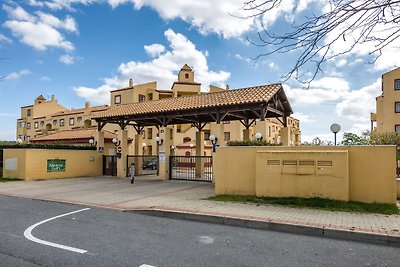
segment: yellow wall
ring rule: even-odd
[[[370,203],[374,202],[381,203],[395,203],[397,190],[395,177],[396,163],[395,155],[396,151],[395,146],[338,146],[336,147],[222,147],[217,149],[214,162],[214,169],[215,191],[217,195],[229,194],[240,195],[287,196],[298,196],[305,197],[318,196],[335,199],[358,201]],[[291,159],[295,157],[300,160],[333,161],[332,174],[325,177],[301,173],[287,175],[267,173],[266,161],[272,157],[277,157],[281,159]]]
[[[6,178],[18,178],[27,180],[63,178],[73,177],[96,176],[102,175],[102,155],[96,151],[78,150],[60,150],[38,149],[4,149],[4,163],[9,159],[17,159],[17,170],[7,170],[5,163],[3,167],[3,176]],[[65,171],[59,172],[47,172],[47,159],[65,159],[66,161]]]

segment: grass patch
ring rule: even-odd
[[[0,183],[3,182],[19,181],[22,181],[22,179],[16,178],[4,178],[0,177]]]
[[[369,213],[392,214],[396,214],[400,211],[395,204],[366,203],[350,201],[350,202],[334,200],[319,198],[309,198],[287,197],[280,198],[268,197],[244,196],[238,196],[226,195],[224,196],[216,196],[208,198],[208,200],[216,201],[229,202],[251,203],[258,204],[266,204],[281,205],[293,207],[302,207],[320,209],[332,211],[358,212]]]

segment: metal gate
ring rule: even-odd
[[[103,175],[116,176],[117,176],[117,156],[103,155]]]
[[[182,180],[197,181],[212,182],[212,177],[213,173],[212,166],[212,156],[170,156],[170,162],[169,171],[170,179],[175,180]]]
[[[0,149],[0,177],[3,177],[3,151],[4,150]]]
[[[130,176],[130,170],[131,164],[135,164],[135,176],[146,175],[158,175],[159,165],[158,156],[156,155],[128,155],[127,158],[127,176]]]

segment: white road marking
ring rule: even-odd
[[[156,266],[144,264],[143,264],[138,267],[156,267]]]
[[[89,208],[79,210],[60,215],[44,220],[31,226],[24,231],[24,235],[27,239],[37,243],[62,249],[82,254],[87,252],[88,251],[77,248],[72,247],[59,244],[39,239],[33,236],[31,232],[35,228],[40,225],[52,220],[66,216],[80,212],[85,211],[91,209]]]

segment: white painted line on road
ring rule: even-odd
[[[138,267],[156,267],[156,266],[144,264],[143,264]]]
[[[72,247],[59,244],[39,239],[33,236],[31,232],[35,228],[40,225],[55,219],[59,218],[73,214],[91,209],[89,208],[85,208],[80,210],[79,210],[60,215],[44,220],[33,225],[28,228],[24,231],[24,235],[27,239],[37,243],[62,249],[82,254],[87,252],[88,251],[77,248]]]

